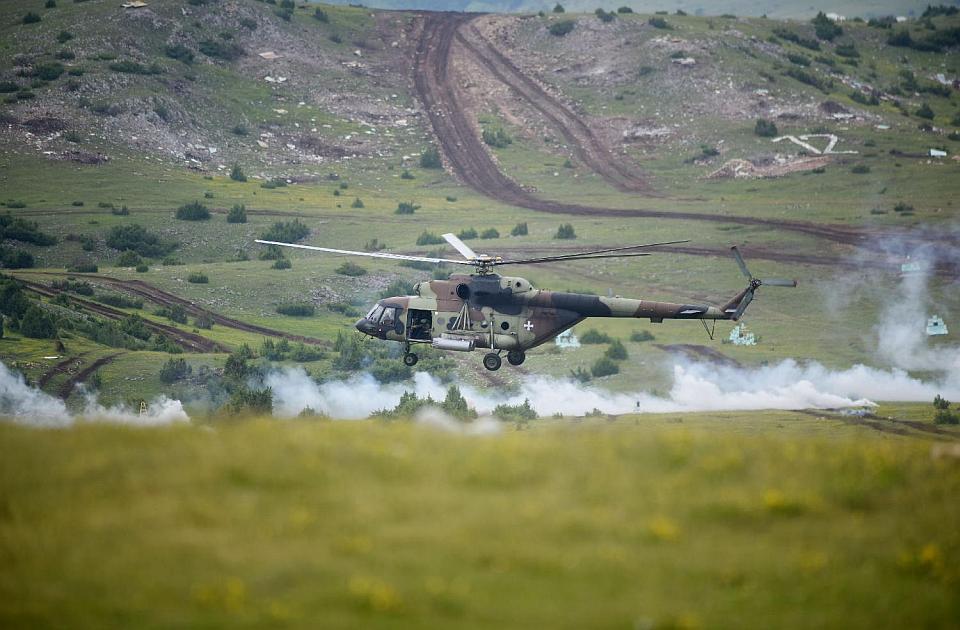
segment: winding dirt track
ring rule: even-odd
[[[919,244],[939,241],[948,248],[957,246],[956,237],[948,235],[917,235],[898,232],[796,221],[757,218],[744,216],[644,209],[616,209],[558,202],[537,197],[503,174],[480,140],[475,125],[468,119],[458,83],[450,68],[451,49],[454,43],[459,44],[494,76],[499,78],[562,129],[567,140],[576,146],[578,155],[591,157],[586,162],[593,167],[602,155],[590,149],[592,134],[585,136],[573,131],[590,128],[570,110],[543,90],[505,57],[490,46],[476,45],[458,32],[477,16],[452,13],[433,13],[425,12],[414,61],[414,86],[451,169],[459,179],[483,195],[503,203],[541,212],[566,215],[649,218],[748,225],[803,234],[839,243],[863,247],[884,236],[897,236],[906,250]],[[613,165],[602,165],[600,173],[615,180],[622,176]]]
[[[230,351],[229,347],[196,334],[187,332],[171,326],[144,319],[144,325],[152,331],[170,339],[178,345],[188,351],[201,353],[226,352]],[[86,310],[112,320],[123,320],[129,315],[121,310],[75,296],[42,284],[18,278],[26,289],[47,297],[53,297],[63,292],[69,300]]]
[[[55,365],[38,379],[37,384],[41,389],[55,376],[62,373],[68,373],[71,366],[81,362],[86,353],[82,353],[68,358]]]
[[[291,341],[320,346],[330,346],[330,341],[288,333],[230,318],[199,306],[185,299],[157,288],[143,281],[137,280],[122,280],[108,276],[92,274],[82,274],[83,278],[109,285],[127,292],[144,298],[161,306],[168,307],[176,305],[181,306],[191,315],[195,317],[202,316],[208,317],[216,324],[229,328],[266,336],[286,339]],[[60,276],[64,274],[48,272],[35,272],[39,275],[53,275]],[[49,287],[32,283],[49,291],[55,291]],[[225,350],[213,350],[230,352],[225,346],[219,346]]]
[[[58,396],[62,399],[66,400],[70,395],[77,384],[84,382],[99,368],[111,362],[124,353],[120,352],[102,357],[96,360],[83,370],[62,384],[58,389]]]

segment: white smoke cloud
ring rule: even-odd
[[[615,393],[569,380],[536,376],[524,379],[518,391],[508,394],[490,392],[468,385],[459,385],[462,395],[481,414],[489,414],[498,404],[520,404],[527,399],[539,415],[583,415],[596,409],[606,414],[777,409],[837,408],[871,405],[875,401],[931,401],[937,393],[953,399],[960,398],[960,379],[936,382],[924,382],[897,368],[886,370],[857,365],[845,370],[831,370],[816,362],[806,364],[785,360],[773,366],[754,368],[737,368],[699,363],[673,365],[673,386],[666,396],[656,396],[647,392]],[[439,402],[445,397],[447,386],[427,373],[417,372],[411,383],[383,385],[367,374],[340,381],[317,384],[300,368],[288,368],[269,373],[264,383],[274,391],[274,414],[280,417],[295,417],[307,407],[338,419],[366,418],[376,410],[395,408],[404,392],[411,391],[422,398],[428,395]],[[424,424],[442,424],[428,419]]]
[[[95,394],[85,391],[83,411],[76,414],[70,412],[63,401],[47,394],[40,389],[28,386],[22,376],[9,370],[4,363],[0,362],[0,418],[9,418],[18,423],[39,427],[66,427],[78,422],[104,422],[142,426],[154,426],[190,420],[181,402],[162,396],[151,402],[143,415],[124,406],[105,407],[98,402]]]

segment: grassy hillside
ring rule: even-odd
[[[848,419],[770,412],[749,414],[694,414],[569,421],[538,421],[530,430],[478,437],[455,435],[405,423],[248,422],[146,429],[86,424],[67,431],[40,431],[0,424],[0,618],[5,627],[147,627],[193,626],[294,627],[336,626],[395,627],[804,627],[949,626],[960,612],[956,596],[960,475],[955,459],[932,458],[929,439],[878,432]]]

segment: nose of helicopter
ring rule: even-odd
[[[376,327],[374,323],[365,318],[360,318],[355,324],[355,328],[360,332],[367,335],[375,336],[376,332]]]

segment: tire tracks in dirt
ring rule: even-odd
[[[58,388],[58,396],[65,401],[70,395],[77,384],[83,382],[98,369],[110,363],[125,352],[118,352],[97,359],[86,368],[68,380]]]
[[[938,240],[945,248],[958,247],[957,237],[950,235],[917,235],[889,229],[873,229],[789,220],[770,219],[736,215],[643,209],[617,209],[565,203],[543,199],[533,194],[505,175],[483,145],[476,128],[466,116],[457,78],[450,72],[451,47],[458,36],[459,29],[478,16],[472,15],[423,12],[421,30],[414,58],[414,89],[421,102],[451,170],[464,183],[487,197],[506,204],[546,213],[563,215],[661,219],[747,225],[807,235],[816,238],[858,247],[867,247],[880,237],[894,237],[903,241],[905,248]]]
[[[37,383],[38,387],[42,389],[50,380],[59,374],[69,373],[70,367],[78,363],[82,363],[86,353],[82,353],[66,359],[55,365],[49,370],[39,377]]]

